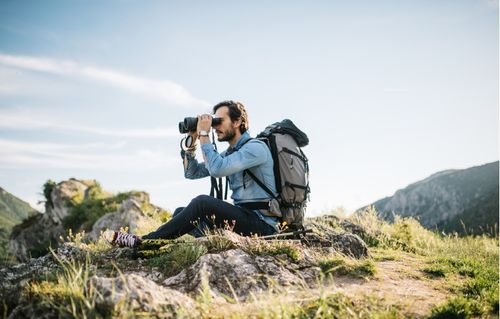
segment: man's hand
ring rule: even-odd
[[[198,135],[200,131],[204,131],[209,132],[211,128],[212,120],[212,116],[208,114],[204,114],[198,116],[197,130],[196,131]]]

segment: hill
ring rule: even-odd
[[[215,230],[198,239],[186,235],[178,239],[145,241],[135,250],[110,246],[104,239],[85,241],[79,234],[69,238],[52,253],[12,267],[0,268],[0,296],[4,302],[0,309],[9,318],[208,318],[418,318],[494,318],[498,316],[498,238],[480,237],[445,237],[422,228],[414,219],[399,219],[393,225],[379,219],[373,210],[347,219],[325,216],[307,219],[307,227],[315,232],[298,240],[269,240],[241,237],[227,230]],[[349,255],[345,248],[359,239],[360,235],[369,246],[362,256]]]
[[[15,196],[11,194],[4,189],[0,187],[0,223],[4,228],[11,229],[15,225],[21,223],[25,219],[29,217],[38,213],[35,209],[31,207],[28,203],[23,201]]]
[[[44,185],[47,202],[46,214],[37,215],[16,226],[9,245],[22,263],[0,267],[0,313],[9,318],[288,318],[445,318],[494,317],[498,315],[498,237],[444,236],[425,229],[413,218],[401,218],[391,224],[379,218],[372,208],[347,218],[340,218],[330,215],[306,219],[305,226],[308,231],[290,236],[242,237],[233,232],[229,223],[224,229],[208,229],[200,239],[187,235],[171,240],[144,240],[134,249],[112,246],[101,231],[123,227],[140,236],[157,227],[172,216],[150,203],[148,193],[134,191],[115,195],[104,191],[97,181],[72,179],[57,183],[50,181]]]
[[[480,234],[485,233],[494,234],[498,231],[499,207],[499,161],[461,170],[447,170],[436,173],[425,179],[412,184],[403,189],[399,190],[392,196],[377,201],[368,206],[373,206],[381,217],[389,221],[394,221],[395,216],[408,217],[414,217],[426,228],[449,232],[457,232],[461,234]]]
[[[34,209],[28,204],[0,187],[0,259],[7,258],[8,253],[7,250],[7,244],[13,228],[14,226],[19,224],[30,217],[40,213]]]

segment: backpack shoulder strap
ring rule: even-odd
[[[276,197],[271,190],[254,175],[250,170],[246,169],[243,172],[243,177],[244,179],[244,175],[247,174],[265,191],[269,194],[272,198],[277,199]]]
[[[262,189],[268,193],[271,197],[276,199],[276,197],[271,190],[254,175],[249,169],[245,169],[243,172],[243,180],[245,176],[245,174],[248,174]],[[237,151],[242,148],[245,144],[253,140],[255,140],[255,138],[249,138],[249,139],[243,142],[236,151]]]

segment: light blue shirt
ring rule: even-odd
[[[209,176],[218,178],[227,176],[229,180],[229,186],[232,191],[231,197],[235,205],[242,203],[251,202],[268,201],[272,197],[263,189],[247,174],[243,177],[243,170],[248,169],[276,195],[276,190],[272,156],[269,149],[265,143],[257,139],[253,139],[245,144],[245,142],[251,138],[246,131],[234,146],[219,154],[214,148],[213,144],[202,144],[201,149],[204,155],[207,160],[207,164],[198,162],[193,155],[187,153],[188,164],[185,170],[185,177],[189,179],[197,179]],[[276,229],[278,218],[268,216],[261,214],[259,210],[254,210],[258,217]]]

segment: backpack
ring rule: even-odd
[[[274,163],[274,171],[277,194],[277,198],[250,170],[246,169],[242,174],[247,174],[263,189],[279,203],[279,210],[281,213],[281,221],[286,223],[286,226],[291,229],[303,229],[303,223],[306,206],[310,194],[309,179],[309,167],[308,160],[301,148],[309,144],[309,140],[307,135],[297,128],[291,120],[287,119],[267,126],[264,131],[257,135],[257,139],[261,140],[269,147]]]

